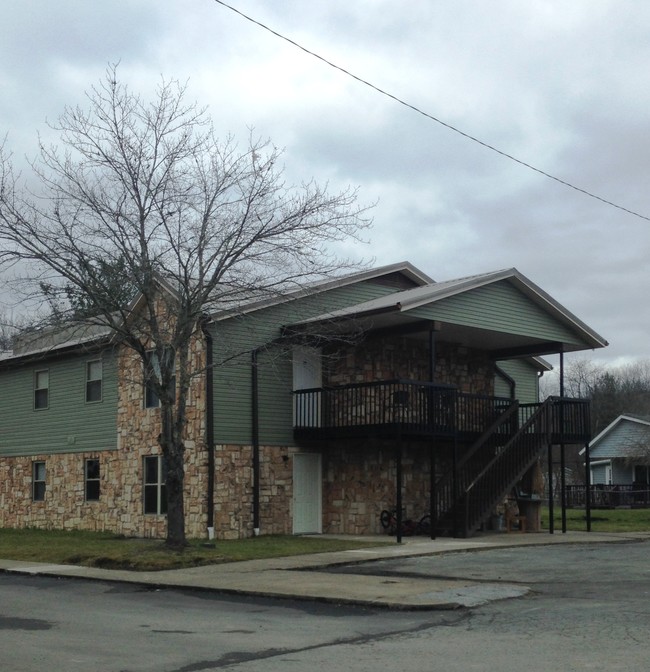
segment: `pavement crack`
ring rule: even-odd
[[[343,645],[361,645],[371,642],[376,642],[410,634],[416,634],[437,627],[454,627],[459,625],[469,617],[468,611],[456,611],[451,614],[447,612],[425,622],[414,626],[377,633],[360,635],[339,639],[303,647],[289,648],[271,648],[253,652],[235,651],[224,655],[217,659],[200,661],[169,671],[170,672],[203,672],[211,670],[223,669],[244,663],[264,660]]]

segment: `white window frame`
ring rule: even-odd
[[[143,456],[143,511],[145,515],[166,515],[167,511],[166,482],[166,471],[163,456],[157,455]],[[149,496],[152,491],[155,492],[155,510],[147,510],[150,502]],[[149,479],[150,473],[148,465],[152,464],[155,460],[154,474],[154,478]]]
[[[45,461],[32,461],[32,501],[37,502],[41,502],[45,500],[46,490],[46,465]]]
[[[153,386],[150,379],[147,375],[147,367],[145,364],[144,369],[144,383],[143,404],[146,409],[160,407],[160,399]],[[160,376],[160,368],[157,354],[155,350],[149,350],[146,357],[150,358],[151,366],[156,374]],[[176,383],[175,374],[172,378],[170,385],[175,395]]]
[[[92,502],[99,501],[101,494],[101,466],[99,458],[89,458],[84,460],[84,496],[86,502]],[[97,464],[97,476],[89,477],[89,463],[96,462]],[[97,497],[89,497],[89,484],[96,484],[97,490]]]
[[[86,403],[100,403],[103,399],[103,363],[101,359],[94,359],[86,362],[85,371],[85,399]],[[89,393],[91,389],[95,389],[99,386],[99,398],[95,399],[90,397]],[[99,365],[99,377],[91,377],[95,372],[92,371],[93,365]]]
[[[49,407],[49,398],[50,382],[49,369],[41,369],[34,371],[33,386],[33,406],[34,410],[47,410]],[[45,403],[43,404],[39,398],[44,391]],[[43,376],[46,379],[43,381]]]

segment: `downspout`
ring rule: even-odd
[[[207,531],[209,540],[214,539],[214,502],[215,480],[214,429],[214,409],[213,405],[214,395],[214,388],[213,384],[214,372],[213,345],[213,338],[207,326],[209,318],[205,317],[201,322],[201,329],[205,337],[206,347],[205,405],[205,421],[206,443],[208,454],[207,510]]]
[[[495,370],[496,374],[504,380],[510,389],[510,398],[515,401],[516,397],[516,381],[502,369],[497,365],[495,363]]]
[[[259,434],[259,395],[258,372],[258,350],[256,349],[251,352],[251,421],[253,460],[253,521],[254,535],[259,537],[260,531],[260,457]]]
[[[429,382],[434,383],[435,379],[436,350],[435,346],[436,344],[435,333],[440,329],[435,327],[429,330]]]

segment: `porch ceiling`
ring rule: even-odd
[[[575,344],[541,340],[530,336],[503,332],[438,321],[418,319],[411,315],[400,312],[385,312],[376,315],[343,320],[326,320],[293,325],[285,328],[285,333],[339,337],[356,334],[391,335],[402,335],[416,339],[427,340],[431,330],[436,332],[436,341],[452,343],[470,348],[489,352],[496,359],[544,355],[583,349]]]

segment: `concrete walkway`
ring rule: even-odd
[[[406,576],[392,577],[328,573],[328,567],[388,559],[446,553],[473,552],[498,548],[536,545],[629,542],[650,538],[650,533],[609,534],[578,532],[553,534],[492,533],[465,539],[440,538],[434,541],[417,537],[404,539],[405,543],[338,552],[219,564],[185,569],[150,572],[139,572],[6,560],[0,560],[0,571],[36,575],[131,583],[156,588],[177,588],[213,591],[224,594],[254,595],[267,597],[313,600],[397,609],[451,609],[476,606],[492,600],[503,599],[525,595],[530,588],[518,583],[491,582]],[[376,538],[384,543],[387,537]]]

